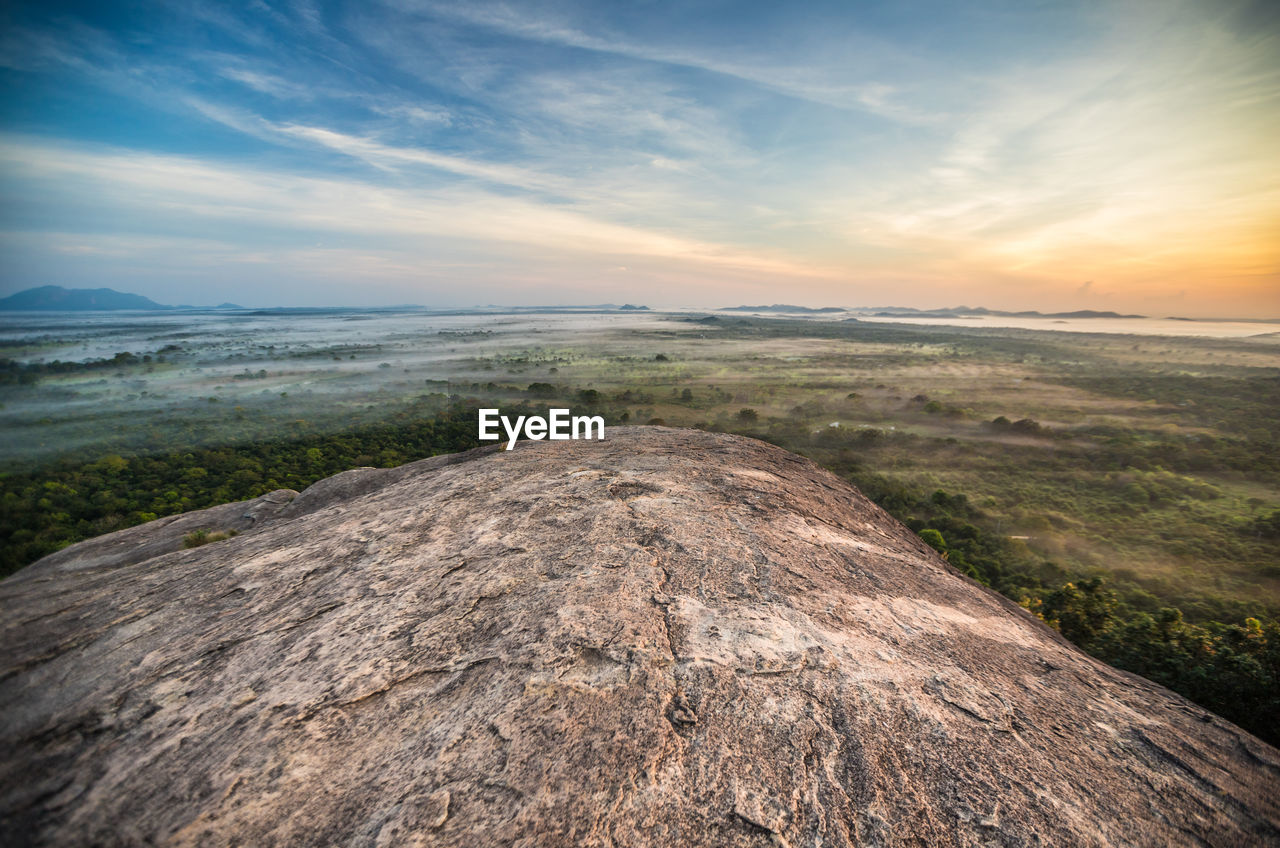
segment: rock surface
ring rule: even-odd
[[[158,522],[76,545],[0,583],[0,842],[43,845],[600,846],[1086,845],[1257,844],[1280,841],[1280,752],[1162,688],[1089,659],[1009,602],[956,574],[923,543],[840,480],[798,457],[754,440],[661,428],[612,428],[605,442],[540,442],[331,477],[285,505],[286,492],[211,512],[242,531],[237,537],[184,551],[175,530],[210,520],[209,514]]]

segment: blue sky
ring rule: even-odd
[[[713,306],[751,302],[932,306],[971,303],[1010,308],[1103,308],[1200,315],[1280,314],[1280,21],[1265,3],[1125,2],[665,3],[299,2],[286,3],[16,3],[3,12],[0,294],[47,283],[137,291],[162,302],[320,305],[642,302],[655,306]]]

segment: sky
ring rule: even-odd
[[[1280,3],[1227,1],[898,0],[894,2],[441,2],[394,0],[220,3],[169,2],[8,3],[0,13],[0,295],[46,284],[138,292],[163,303],[319,306],[641,303],[660,308],[769,303],[1060,310],[1095,309],[1199,317],[1280,317]]]

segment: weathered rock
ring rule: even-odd
[[[4,633],[0,653],[0,830],[6,842],[57,845],[667,845],[1241,845],[1280,841],[1280,752],[1162,688],[1089,659],[1009,602],[956,574],[918,539],[837,478],[786,452],[756,441],[691,431],[615,428],[604,442],[532,443],[327,480],[223,541],[184,551],[171,523],[159,522],[73,547],[0,583]],[[104,558],[127,540],[150,556]]]
[[[94,568],[110,568],[142,562],[181,548],[186,535],[202,530],[214,533],[243,532],[275,517],[285,510],[298,495],[293,489],[279,489],[249,501],[225,504],[201,510],[170,516],[83,542],[54,553],[40,560],[40,572],[46,576],[54,572]]]

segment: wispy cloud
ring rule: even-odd
[[[1204,312],[1219,309],[1207,283],[1280,305],[1280,36],[1245,3],[1209,6],[1187,0],[1073,8],[932,3],[910,17],[891,3],[854,13],[839,4],[804,16],[765,6],[714,18],[699,4],[642,11],[630,6],[412,2],[348,5],[295,0],[250,14],[202,4],[155,12],[145,21],[99,13],[45,15],[31,6],[0,39],[0,60],[21,83],[5,101],[5,226],[31,234],[20,253],[52,270],[96,256],[123,269],[128,251],[174,273],[185,254],[196,276],[236,262],[279,276],[361,274],[407,285],[432,268],[500,289],[506,280],[554,280],[619,289],[663,282],[679,293],[776,282],[808,302],[847,302],[886,285],[915,305],[992,297],[993,305],[1068,307],[1108,293],[1114,305],[1135,309],[1160,291],[1188,291]]]
[[[730,246],[702,242],[663,232],[619,225],[572,210],[554,208],[522,198],[456,187],[428,191],[381,187],[358,181],[295,176],[219,165],[172,156],[140,155],[132,152],[55,148],[9,137],[0,144],[0,162],[7,171],[24,168],[34,188],[71,179],[89,189],[105,216],[144,225],[179,214],[189,233],[207,233],[218,226],[268,228],[279,233],[323,232],[326,238],[346,234],[378,239],[395,238],[468,239],[478,243],[507,242],[555,252],[613,257],[652,257],[692,262],[706,267],[745,273],[821,277],[831,271],[759,252],[745,252]]]
[[[241,67],[226,67],[221,72],[222,76],[243,84],[255,91],[282,99],[308,100],[314,97],[309,87],[292,82],[275,75],[264,73]]]
[[[781,64],[762,56],[742,57],[727,53],[679,49],[660,43],[648,43],[612,33],[605,35],[593,34],[541,14],[535,16],[506,4],[479,3],[455,4],[411,1],[397,4],[402,11],[429,10],[433,15],[480,26],[523,39],[628,58],[640,61],[699,70],[736,79],[788,96],[836,108],[861,110],[908,123],[930,123],[938,116],[920,111],[900,101],[894,86],[878,79],[846,80],[837,75],[833,69],[791,64]]]

